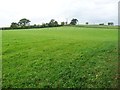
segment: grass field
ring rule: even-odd
[[[118,33],[117,29],[94,28],[71,27],[56,27],[54,28],[31,29],[29,30],[10,30],[2,31],[2,40],[3,38],[2,45],[2,54],[3,58],[2,62],[3,66],[2,70],[3,74],[2,73],[3,80],[2,85],[3,83],[3,88],[70,88],[68,87],[75,88],[109,88],[114,88],[117,86],[117,82],[118,54],[117,55],[118,50],[117,45],[118,47]]]

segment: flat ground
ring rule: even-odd
[[[2,59],[3,67],[3,88],[9,88],[7,87],[16,88],[26,88],[24,87],[31,88],[47,88],[51,87],[55,88],[58,87],[58,88],[62,87],[66,88],[68,87],[89,88],[93,88],[97,87],[99,88],[108,87],[112,88],[117,86],[117,82],[118,54],[117,55],[118,50],[117,45],[118,47],[118,40],[117,42],[118,33],[117,29],[96,28],[74,27],[57,27],[53,28],[43,28],[39,29],[17,30],[6,30],[2,32],[2,40],[3,38],[2,44],[3,48],[2,49],[3,61]]]

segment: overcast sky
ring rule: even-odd
[[[26,18],[30,20],[31,22],[31,24],[40,24],[44,22],[48,22],[52,19],[54,19],[60,22],[68,20],[69,23],[72,18],[77,18],[79,21],[79,23],[83,23],[88,22],[92,24],[98,23],[102,23],[113,22],[116,24],[118,23],[118,1],[120,0],[0,0],[0,27],[9,26],[11,22],[17,22],[22,18]]]

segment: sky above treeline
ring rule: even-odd
[[[18,22],[20,19],[25,18],[29,19],[31,22],[31,24],[40,24],[49,22],[52,19],[54,19],[58,21],[59,23],[63,21],[67,21],[70,22],[72,18],[77,18],[79,22],[77,23],[81,24],[85,24],[85,22],[89,22],[91,24],[96,24],[103,23],[107,24],[107,22],[113,22],[116,24],[118,24],[118,4],[119,0],[0,0],[0,27],[2,27],[11,26],[9,25],[13,22]]]

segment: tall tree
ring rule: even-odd
[[[52,18],[50,22],[49,23],[50,28],[52,26],[58,26],[58,22],[53,19]]]
[[[22,19],[18,21],[20,22],[18,22],[20,26],[25,26],[29,25],[31,21],[25,18]]]
[[[72,25],[76,25],[78,21],[78,20],[73,18],[70,23]]]

